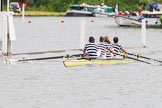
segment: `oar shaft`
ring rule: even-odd
[[[142,58],[150,60],[155,60],[153,61],[161,62],[162,64],[162,61],[150,58],[139,55],[134,54],[130,53],[127,53],[127,54],[135,56],[138,58]]]
[[[43,60],[54,59],[65,58],[63,57],[68,58],[73,56],[78,57],[82,56],[82,54],[73,54],[75,55],[72,55],[68,56],[70,55],[63,56],[59,56],[49,57],[35,58],[28,59],[18,60],[18,62],[25,61],[30,61],[39,60]]]
[[[151,63],[141,60],[135,58],[129,57],[127,55],[127,58],[131,59],[142,62],[147,64],[151,64]]]
[[[24,61],[28,61],[41,60],[54,59],[63,58],[65,56],[59,56],[55,57],[48,57],[36,58],[28,59],[18,60],[19,62]]]
[[[134,58],[124,55],[124,56],[120,54],[116,54],[121,56],[123,56],[121,57],[127,58],[141,62],[148,64],[152,64],[149,62],[148,62]]]

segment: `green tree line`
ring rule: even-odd
[[[64,12],[68,9],[69,5],[74,4],[80,4],[85,3],[93,5],[98,5],[104,2],[104,4],[112,7],[115,7],[116,4],[118,4],[120,10],[124,11],[127,10],[132,11],[137,10],[139,6],[142,7],[144,3],[153,2],[151,1],[162,3],[162,0],[24,0],[22,1],[29,2],[29,6],[25,8],[27,9],[25,10],[34,11],[49,11],[60,12]],[[3,8],[6,8],[7,0],[2,0],[3,6]],[[16,2],[19,0],[10,0],[10,2]]]

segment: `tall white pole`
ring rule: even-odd
[[[142,30],[141,28],[142,32],[142,43],[143,47],[146,47],[146,20],[144,18],[142,21],[142,28],[141,26]]]
[[[7,12],[9,12],[9,2],[11,1],[7,0]]]
[[[85,44],[84,40],[85,42],[85,20],[81,20],[81,24],[80,33],[80,49],[83,49]]]
[[[2,11],[2,0],[0,0],[0,11]]]
[[[22,9],[22,20],[24,23],[25,13],[25,4],[23,2]]]

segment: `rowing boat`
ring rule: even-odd
[[[63,61],[63,62],[66,68],[67,67],[72,67],[85,65],[94,64],[102,65],[111,64],[109,65],[114,64],[122,64],[131,63],[135,61],[131,59],[110,59],[106,60],[96,59],[89,60],[85,59],[80,59],[78,60],[69,60]]]

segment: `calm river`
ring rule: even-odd
[[[88,43],[88,36],[94,36],[98,44],[99,37],[105,35],[109,36],[112,41],[113,36],[117,36],[121,39],[119,43],[124,47],[127,48],[128,52],[137,54],[140,53],[141,55],[159,60],[162,60],[162,29],[157,29],[147,28],[147,47],[143,49],[141,38],[141,28],[127,27],[118,27],[112,18],[99,18],[65,17],[25,17],[25,21],[23,23],[21,17],[14,17],[14,21],[17,38],[12,44],[12,52],[17,55],[6,57],[0,55],[0,108],[160,108],[162,105],[162,66],[150,65],[145,63],[139,62],[121,65],[87,66],[83,66],[71,68],[65,68],[61,60],[53,60],[35,61],[27,63],[22,63],[22,62],[11,64],[4,64],[4,58],[21,59],[24,57],[31,58],[54,56],[75,53],[81,53],[78,51],[73,51],[69,49],[76,49],[80,48],[81,20],[85,20],[85,43]],[[20,54],[22,53],[42,51],[54,51],[57,50],[69,50],[65,52],[55,53],[37,54],[33,55],[27,54]],[[60,20],[64,21],[62,24]]]

